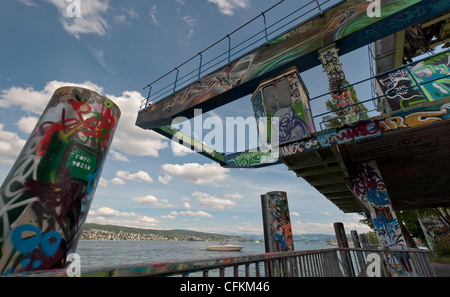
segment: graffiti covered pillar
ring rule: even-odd
[[[95,190],[120,116],[120,110],[111,100],[90,90],[76,87],[63,87],[56,90],[0,189],[0,248],[0,274],[61,268],[65,267],[66,257],[75,250],[94,195]]]
[[[357,175],[347,180],[350,189],[357,198],[368,207],[375,230],[381,246],[385,249],[402,249],[407,248],[406,242],[404,236],[401,231],[399,223],[391,204],[391,201],[389,196],[383,179],[375,161],[373,160],[360,164],[357,168]],[[386,252],[388,269],[393,276],[410,276],[414,274],[412,265],[406,253],[396,252],[390,253]]]
[[[294,249],[293,239],[287,197],[286,192],[278,191],[272,191],[274,192],[269,192],[261,196],[265,244],[266,253],[282,252],[293,251]],[[282,263],[280,261],[279,265],[274,264],[269,267],[271,277],[272,276],[283,276],[286,272],[288,273],[296,266],[291,263],[286,263],[288,267],[281,267]]]
[[[350,84],[346,80],[342,65],[339,60],[338,49],[335,44],[333,44],[318,51],[320,61],[328,77],[329,83],[329,89],[332,93],[332,102],[335,106],[335,109],[345,108],[344,109],[337,111],[341,124],[345,124],[362,120],[364,116],[359,111],[357,106],[350,106],[356,103],[356,97],[355,99],[351,88],[344,88]]]

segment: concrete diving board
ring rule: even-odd
[[[365,0],[349,0],[332,7],[308,21],[298,25],[288,32],[276,38],[218,70],[205,76],[192,84],[157,102],[148,105],[138,113],[136,125],[144,129],[152,129],[170,125],[173,119],[178,116],[193,118],[194,109],[201,109],[206,112],[243,97],[253,92],[261,81],[282,71],[294,66],[301,72],[319,65],[317,50],[335,42],[342,55],[413,25],[441,14],[450,9],[450,0],[380,0],[381,17],[370,17],[366,10],[372,3]]]

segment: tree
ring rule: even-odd
[[[323,117],[324,125],[326,129],[333,128],[341,127],[344,123],[340,114],[346,111],[346,109],[340,110],[338,111],[339,107],[338,106],[338,101],[339,99],[337,95],[342,93],[344,91],[348,93],[350,98],[353,103],[351,104],[355,104],[360,102],[358,98],[355,90],[353,86],[346,87],[348,88],[341,89],[332,94],[333,99],[326,101],[326,107],[328,111],[333,112],[334,115],[327,115]],[[368,118],[368,113],[367,115],[368,110],[363,104],[359,104],[354,106],[356,109],[359,116],[359,120],[363,120]],[[345,81],[346,85],[350,84],[346,81]]]

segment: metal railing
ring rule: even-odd
[[[252,51],[289,31],[293,27],[307,21],[316,15],[320,15],[328,8],[344,1],[345,0],[316,0],[302,1],[301,6],[269,24],[268,17],[272,12],[274,15],[274,9],[286,0],[281,0],[246,23],[195,55],[145,86],[144,90],[148,88],[148,94],[146,99],[142,100],[140,110],[145,109],[151,101],[153,104],[174,93],[178,90],[198,80],[205,74],[212,73],[216,70],[246,55]],[[252,32],[248,34],[241,34],[243,30],[254,30],[249,25],[254,25],[259,28],[256,33]],[[206,61],[206,54],[210,54],[214,56]],[[238,33],[242,35],[251,37],[240,37]]]
[[[297,251],[278,253],[271,253],[225,258],[174,262],[163,262],[121,266],[110,268],[84,269],[79,276],[94,277],[139,277],[162,276],[225,277],[361,277],[374,276],[389,277],[393,276],[410,277],[436,277],[427,250],[413,249],[392,250],[366,249],[333,248],[307,251]],[[62,269],[52,271],[30,272],[5,276],[33,276],[60,277],[67,276],[67,271]]]

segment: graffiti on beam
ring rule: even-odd
[[[63,268],[68,254],[75,250],[81,233],[81,229],[87,216],[93,197],[120,115],[120,110],[112,101],[90,90],[74,87],[63,87],[56,90],[49,103],[35,127],[0,189],[0,220],[0,274],[4,274],[27,271]]]
[[[251,53],[223,67],[203,78],[153,104],[147,106],[146,110],[140,113],[138,117],[138,126],[145,123],[146,129],[150,129],[161,126],[160,120],[166,120],[180,113],[193,108],[209,101],[219,104],[215,99],[236,87],[241,86],[258,78],[263,78],[281,67],[292,67],[296,61],[318,50],[324,46],[356,34],[356,44],[366,44],[384,36],[386,29],[392,30],[410,25],[415,7],[420,9],[419,18],[431,17],[438,13],[435,7],[448,7],[448,1],[442,0],[437,0],[431,5],[415,0],[382,0],[383,18],[372,18],[367,15],[367,9],[372,3],[359,0],[347,0],[343,4],[324,12],[323,17],[316,17],[305,23],[300,24],[288,32],[268,42]],[[392,20],[384,21],[394,15],[398,16]]]
[[[450,96],[450,52],[446,52],[420,62],[414,63],[404,68],[398,69],[380,76],[376,78],[377,92],[382,98],[389,111],[399,110],[425,102],[434,101],[445,97]]]
[[[359,122],[350,126],[319,132],[309,138],[304,139],[280,146],[280,156],[282,157],[317,149],[323,147],[333,146],[344,143],[365,141],[374,137],[378,137],[395,130],[418,127],[424,125],[450,119],[450,103],[446,103],[435,106],[423,108],[407,112],[400,113],[394,116],[388,117],[384,119],[374,119]]]
[[[253,167],[259,165],[268,164],[272,164],[278,161],[278,160],[271,151],[257,151],[255,152],[248,152],[242,153],[235,155],[230,159],[228,161],[229,166],[237,167]]]

